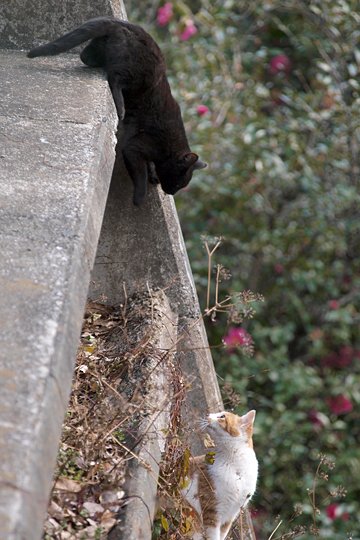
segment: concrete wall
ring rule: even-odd
[[[0,540],[39,540],[51,486],[62,422],[67,405],[88,285],[99,234],[115,156],[115,135],[117,116],[108,86],[101,71],[83,68],[72,55],[31,61],[21,51],[0,51],[0,252]]]

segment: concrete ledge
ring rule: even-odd
[[[0,5],[0,48],[15,49],[29,49],[42,42],[50,41],[84,22],[88,19],[103,15],[114,15],[121,18],[126,18],[125,9],[121,0],[36,0],[3,0]]]
[[[1,51],[0,56],[0,119],[2,126],[0,133],[0,248],[2,255],[0,265],[1,304],[0,313],[0,538],[5,540],[40,539],[63,416],[67,403],[85,300],[113,165],[117,118],[106,81],[99,72],[80,67],[78,59],[66,57],[30,61],[21,53]]]

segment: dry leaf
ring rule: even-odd
[[[69,491],[67,492],[77,493],[81,491],[82,487],[82,485],[78,482],[69,478],[65,477],[62,477],[58,478],[55,484],[55,489],[63,491]]]
[[[102,516],[101,519],[101,526],[107,531],[108,531],[115,525],[117,521],[114,517],[114,512],[113,514],[110,510],[106,510]]]
[[[83,508],[88,512],[90,516],[92,516],[98,513],[103,513],[104,511],[104,507],[97,503],[93,502],[86,502],[83,504]]]
[[[209,434],[206,434],[203,441],[206,448],[210,448],[215,447],[215,443],[214,442],[210,436]]]
[[[61,519],[63,516],[63,511],[62,507],[57,504],[54,500],[52,500],[49,505],[48,509],[48,513],[52,518]]]
[[[83,364],[79,366],[78,371],[84,373],[86,373],[88,371],[89,367],[87,365]]]

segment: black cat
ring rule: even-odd
[[[166,75],[166,67],[163,55],[152,37],[139,26],[111,17],[100,17],[88,21],[79,27],[50,43],[34,48],[28,53],[28,57],[55,55],[68,50],[90,39],[92,40],[83,50],[80,57],[85,64],[92,67],[101,67],[105,68],[119,118],[124,120],[124,136],[120,144],[126,166],[134,184],[134,204],[141,205],[147,192],[148,179],[152,183],[160,181],[164,193],[174,194],[189,183],[194,170],[206,167],[196,154],[191,152],[187,140],[179,106],[172,95]]]

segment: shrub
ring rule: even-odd
[[[157,8],[145,3],[140,12],[129,2],[128,13],[136,15],[156,36],[166,54],[174,91],[181,103],[192,148],[211,164],[205,172],[196,173],[188,189],[176,198],[200,297],[206,298],[206,256],[199,237],[203,234],[224,236],[225,241],[217,255],[219,262],[232,270],[232,281],[220,284],[224,293],[249,289],[266,297],[255,317],[240,326],[256,347],[252,357],[240,350],[213,349],[217,372],[242,396],[241,410],[252,406],[257,409],[256,449],[261,466],[258,494],[254,503],[260,539],[266,539],[275,527],[277,514],[285,521],[275,534],[277,538],[298,526],[313,524],[314,502],[311,496],[316,476],[316,524],[323,539],[360,538],[359,438],[360,366],[359,322],[360,268],[359,79],[360,64],[359,21],[355,0],[237,2],[233,0],[174,1],[168,23],[160,27],[156,25]],[[208,323],[209,340],[216,346],[235,328],[220,317],[216,323]],[[336,461],[336,468],[327,473],[326,454]],[[311,539],[317,532],[313,526],[302,537]],[[297,508],[294,519],[294,505],[302,503],[302,515]],[[185,28],[193,28],[183,40]]]

